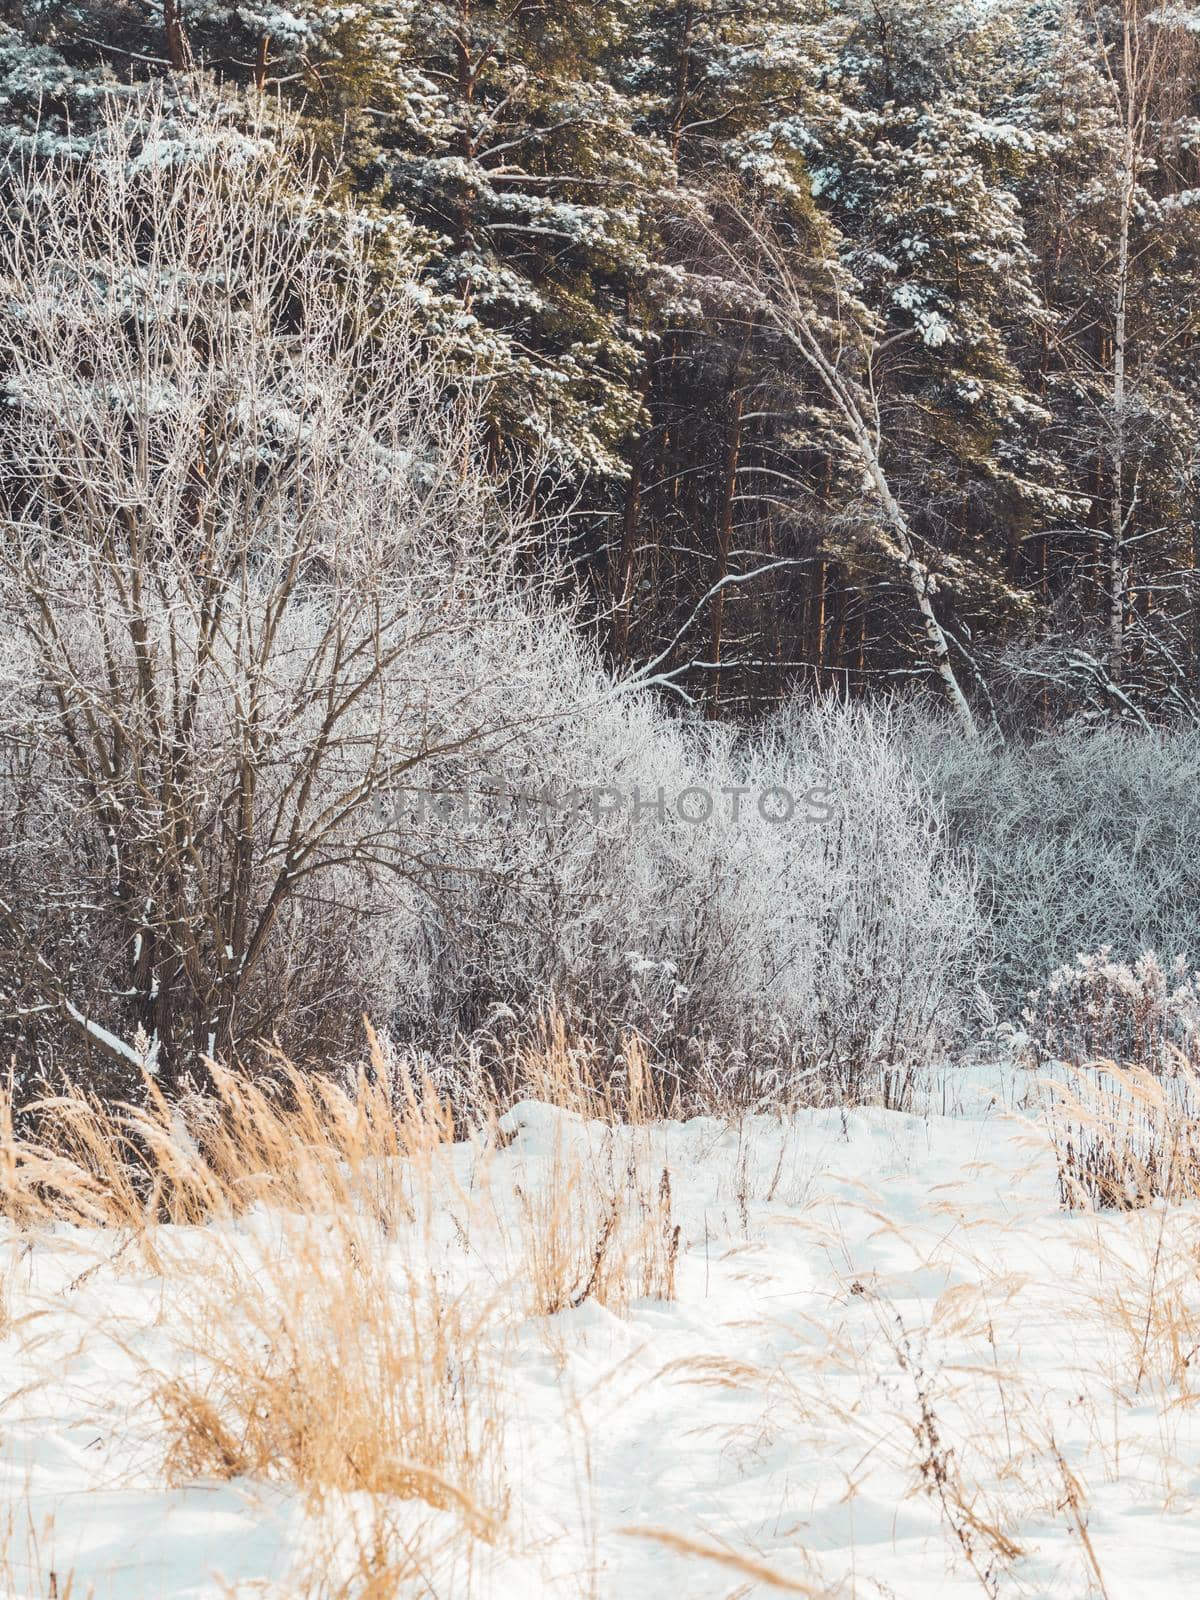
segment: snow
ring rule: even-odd
[[[113,1055],[140,1069],[143,1058],[136,1050],[94,1020],[87,1017],[67,999],[62,1002],[64,1008],[75,1022],[92,1038]]]
[[[1103,1589],[1110,1599],[1181,1596],[1200,1565],[1200,1419],[1185,1380],[1168,1376],[1140,1331],[1155,1263],[1193,1264],[1172,1280],[1194,1323],[1200,1311],[1194,1268],[1196,1217],[1189,1213],[1067,1214],[1061,1209],[1036,1080],[1010,1067],[971,1066],[929,1080],[917,1112],[822,1110],[732,1124],[709,1118],[614,1132],[531,1100],[512,1108],[494,1148],[444,1148],[431,1213],[393,1248],[427,1252],[427,1263],[466,1293],[512,1286],[492,1337],[505,1421],[503,1461],[510,1502],[501,1535],[471,1553],[447,1544],[428,1592],[441,1595],[670,1597],[768,1593],[748,1575],[756,1567],[809,1592],[875,1599],[979,1594],[1080,1597]],[[0,1530],[9,1516],[8,1594],[46,1594],[48,1570],[99,1599],[334,1592],[305,1586],[332,1549],[365,1511],[356,1496],[317,1513],[284,1484],[202,1481],[164,1488],[157,1417],[145,1398],[144,1375],[187,1369],[177,1282],[114,1232],[61,1227],[27,1241],[5,1224],[0,1255],[12,1322],[0,1345],[6,1400],[0,1413]],[[548,1318],[523,1314],[513,1243],[522,1195],[547,1199],[567,1160],[595,1170],[669,1170],[674,1220],[682,1227],[675,1301],[636,1299],[622,1311],[587,1301]],[[216,1235],[250,1265],[288,1237],[278,1218],[259,1209],[233,1224],[159,1230],[175,1255],[200,1259]],[[959,1502],[919,1468],[932,1429],[946,1450]],[[999,1557],[960,1507],[981,1526],[997,1526],[1021,1553]],[[428,1528],[453,1519],[406,1500],[399,1514]]]

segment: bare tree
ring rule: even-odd
[[[388,882],[437,883],[390,817],[388,799],[432,760],[460,757],[520,722],[522,706],[501,716],[477,677],[486,639],[522,613],[513,570],[520,529],[476,464],[471,418],[446,403],[444,382],[420,351],[403,301],[383,298],[369,269],[365,226],[331,204],[314,168],[209,110],[177,125],[155,100],[111,110],[90,159],[31,162],[7,174],[0,259],[0,455],[0,955],[12,1038],[84,1047],[123,1073],[149,1062],[171,1079],[273,1032],[304,1054],[321,1049],[376,996],[387,940],[366,938],[370,918],[386,917]]]
[[[1118,179],[1114,219],[1115,233],[1112,273],[1112,333],[1107,345],[1109,376],[1108,450],[1110,471],[1108,519],[1108,673],[1119,684],[1123,672],[1128,582],[1127,535],[1136,507],[1136,484],[1129,482],[1129,302],[1133,264],[1132,236],[1140,187],[1151,160],[1150,141],[1156,131],[1153,124],[1154,100],[1170,45],[1162,13],[1154,15],[1144,0],[1119,0],[1116,41],[1107,43],[1104,22],[1092,5],[1092,21],[1101,40],[1101,61],[1119,135],[1115,153]]]
[[[839,305],[838,286],[824,261],[811,259],[777,231],[768,215],[727,189],[695,209],[707,259],[706,272],[716,271],[746,303],[748,312],[774,331],[798,357],[825,397],[844,434],[847,449],[862,469],[865,486],[876,511],[874,538],[877,550],[900,570],[915,602],[924,636],[926,657],[959,723],[974,734],[976,720],[953,667],[949,641],[934,604],[938,590],[937,577],[922,555],[910,519],[894,493],[884,461],[879,408],[872,381],[870,342],[851,323],[848,306]],[[820,306],[807,270],[826,280],[819,285]]]

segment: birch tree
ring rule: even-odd
[[[1034,155],[1017,188],[1031,248],[1039,259],[1046,313],[1038,329],[1016,329],[1016,356],[1040,391],[1049,417],[1041,442],[1066,491],[1061,514],[1027,530],[1041,589],[1043,642],[1027,663],[1046,709],[1085,705],[1137,723],[1161,713],[1195,715],[1195,387],[1191,357],[1200,305],[1195,238],[1196,166],[1192,134],[1197,33],[1188,29],[1184,10],[1123,3],[1064,10],[1054,31],[1028,34],[1029,63],[1021,78],[1016,118],[1033,139]]]
[[[1111,335],[1108,348],[1109,400],[1107,425],[1110,478],[1108,514],[1108,670],[1113,682],[1119,684],[1123,673],[1127,595],[1127,536],[1133,512],[1128,468],[1129,380],[1129,304],[1133,258],[1132,236],[1139,190],[1148,165],[1152,107],[1167,45],[1167,33],[1153,18],[1144,0],[1120,0],[1115,39],[1105,38],[1105,20],[1093,9],[1093,22],[1099,37],[1101,62],[1119,134],[1116,150],[1117,174],[1111,297]]]
[[[915,606],[924,640],[925,658],[959,724],[973,735],[977,730],[975,717],[951,658],[950,640],[937,611],[938,577],[921,550],[910,519],[894,493],[885,462],[878,404],[873,385],[870,340],[863,336],[864,308],[854,309],[826,259],[812,264],[823,306],[797,266],[805,254],[780,236],[767,217],[725,191],[717,208],[697,207],[700,234],[709,257],[751,312],[775,330],[821,390],[841,423],[846,448],[857,466],[875,515],[872,537],[877,551],[899,572]]]

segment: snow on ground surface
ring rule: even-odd
[[[1054,1162],[1023,1074],[963,1068],[928,1090],[921,1113],[815,1111],[730,1125],[709,1119],[613,1132],[530,1102],[507,1114],[505,1147],[445,1149],[429,1214],[390,1247],[486,1315],[473,1361],[487,1367],[483,1396],[497,1424],[496,1488],[504,1509],[488,1538],[468,1542],[452,1509],[404,1499],[392,1524],[431,1551],[420,1579],[395,1589],[338,1584],[369,1496],[330,1497],[317,1509],[288,1483],[165,1474],[164,1422],[146,1397],[155,1375],[203,1375],[205,1319],[224,1291],[230,1256],[207,1257],[214,1235],[255,1274],[290,1236],[266,1210],[202,1229],[164,1229],[159,1263],[112,1231],[64,1228],[28,1239],[9,1227],[0,1254],[10,1324],[0,1343],[1,1588],[12,1594],[114,1597],[416,1593],[441,1596],[698,1597],[793,1592],[906,1600],[958,1596],[1200,1596],[1200,1411],[1189,1385],[1190,1333],[1200,1342],[1200,1227],[1190,1211],[1066,1215],[1059,1203]],[[649,1197],[660,1255],[679,1226],[675,1301],[644,1298],[632,1267],[629,1304],[589,1297],[548,1317],[528,1313],[536,1231],[581,1173],[575,1197],[631,1185]],[[603,1207],[583,1230],[582,1282]],[[203,1277],[164,1264],[192,1257]]]

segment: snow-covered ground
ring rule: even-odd
[[[998,1070],[963,1070],[929,1089],[922,1113],[820,1111],[732,1126],[709,1119],[612,1132],[530,1102],[507,1114],[503,1147],[442,1150],[415,1219],[390,1228],[394,1299],[373,1314],[403,1322],[418,1284],[432,1284],[471,1321],[470,1371],[440,1373],[451,1396],[471,1384],[479,1467],[470,1494],[496,1517],[472,1539],[452,1496],[381,1502],[367,1493],[305,1496],[281,1467],[274,1479],[185,1472],[154,1384],[175,1374],[204,1387],[212,1331],[241,1268],[267,1304],[300,1222],[264,1210],[204,1228],[157,1228],[155,1250],[119,1231],[65,1228],[27,1237],[8,1227],[0,1260],[9,1323],[0,1343],[2,1485],[0,1591],[35,1596],[365,1595],[695,1597],[778,1592],[916,1600],[935,1595],[1177,1597],[1200,1592],[1200,1411],[1188,1377],[1200,1337],[1200,1221],[1188,1211],[1069,1216],[1060,1209],[1054,1163],[1028,1081]],[[372,1587],[353,1565],[383,1526],[388,1539],[409,1541],[422,1576]],[[536,1315],[536,1282],[566,1284],[568,1309]],[[629,1252],[600,1304],[596,1257]],[[661,1288],[674,1269],[675,1300],[642,1296],[647,1272]],[[604,1245],[606,1206],[619,1194],[628,1208]],[[648,1233],[635,1243],[638,1195]]]

